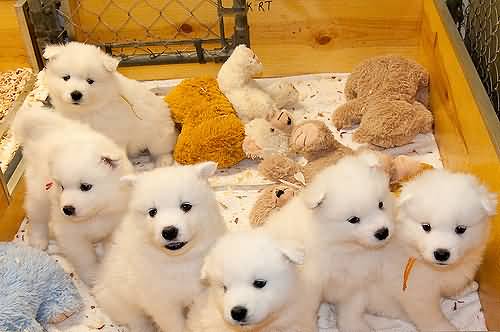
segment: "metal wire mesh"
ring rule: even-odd
[[[500,79],[500,39],[500,1],[494,0],[473,0],[467,1],[449,0],[448,5],[469,53],[486,90],[495,109],[498,118],[500,119],[500,97],[499,93]]]
[[[246,2],[241,0],[234,0],[231,8],[224,8],[221,0],[27,0],[32,12],[34,29],[37,37],[44,37],[40,44],[59,42],[66,42],[72,40],[95,44],[102,47],[109,53],[122,58],[122,65],[163,63],[221,61],[227,57],[229,49],[236,44],[242,42],[249,43],[248,26],[246,22]],[[224,21],[224,16],[235,15],[233,26],[239,24],[239,29],[233,29],[241,35],[226,38],[225,33],[229,23]]]

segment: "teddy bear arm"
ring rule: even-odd
[[[302,172],[302,167],[297,163],[291,159],[285,156],[281,155],[273,155],[263,159],[263,161],[259,164],[258,168],[261,174],[266,178],[273,181],[278,181],[283,180],[291,183],[298,184],[298,180],[295,178],[295,174]]]
[[[337,129],[349,128],[360,123],[363,116],[366,110],[366,102],[365,98],[358,98],[351,100],[338,107],[335,111],[332,117],[332,121],[334,125]]]

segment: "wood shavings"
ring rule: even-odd
[[[10,109],[13,105],[16,99],[23,91],[26,85],[29,81],[33,75],[31,69],[25,68],[21,68],[11,71],[0,73],[0,121],[4,119]]]
[[[10,131],[6,131],[0,139],[0,169],[4,172],[6,171],[8,166],[14,157],[15,154],[19,147]]]
[[[294,178],[305,186],[306,185],[306,181],[304,176],[302,172],[299,172],[294,174]]]
[[[403,291],[405,291],[407,289],[408,285],[407,285],[409,277],[410,274],[413,268],[416,261],[416,258],[414,257],[409,257],[406,265],[404,270],[403,279]]]

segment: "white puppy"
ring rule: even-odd
[[[201,276],[209,284],[209,288],[201,297],[197,298],[189,313],[188,322],[188,331],[195,332],[267,331],[277,331],[316,332],[316,317],[313,313],[317,306],[309,301],[308,286],[300,278],[297,265],[303,264],[304,256],[303,250],[293,246],[280,244],[270,238],[267,234],[257,231],[239,231],[225,235],[220,239],[205,260]]]
[[[94,243],[107,239],[124,216],[128,200],[128,187],[119,181],[121,177],[134,171],[127,157],[125,151],[108,138],[96,132],[87,126],[64,118],[56,113],[39,109],[23,109],[18,113],[13,131],[23,144],[23,151],[26,162],[26,175],[27,189],[25,206],[31,225],[30,243],[37,248],[46,249],[48,244],[48,223],[50,219],[58,243],[64,254],[74,266],[77,272],[86,283],[92,283],[96,270],[97,260]]]
[[[205,162],[198,165],[161,168],[132,177],[125,178],[133,187],[132,195],[127,216],[115,233],[112,246],[103,263],[94,292],[97,301],[116,323],[127,325],[134,332],[153,331],[150,317],[164,332],[182,332],[185,324],[184,311],[201,292],[200,271],[204,257],[217,238],[225,232],[225,225],[214,194],[206,179],[215,172],[217,165],[212,162]]]
[[[472,281],[481,262],[489,234],[489,217],[495,214],[496,204],[496,196],[489,193],[474,176],[463,174],[453,173],[443,170],[431,170],[404,185],[399,201],[398,223],[395,237],[385,248],[381,280],[373,284],[369,291],[368,311],[374,313],[411,321],[421,331],[451,331],[456,329],[446,318],[441,310],[440,303],[442,297],[453,296],[463,291]],[[403,273],[409,257],[416,258],[416,262],[409,275],[407,289],[403,292]]]
[[[244,45],[238,45],[219,71],[217,78],[218,84],[220,89],[232,104],[241,120],[246,123],[256,118],[265,118],[275,110],[280,109],[286,106],[291,106],[297,102],[298,98],[298,92],[294,86],[288,82],[279,82],[270,86],[265,89],[262,88],[251,78],[263,71],[263,65],[253,51]]]
[[[155,160],[157,165],[168,165],[172,163],[172,158],[171,154],[176,141],[176,134],[173,122],[168,108],[163,100],[145,88],[141,83],[127,78],[117,72],[118,60],[106,54],[95,46],[74,42],[65,45],[49,46],[44,50],[44,57],[49,60],[45,70],[45,83],[48,88],[51,101],[58,112],[71,119],[79,120],[88,124],[96,130],[106,135],[125,148],[130,155],[134,156],[147,149]]]
[[[361,299],[360,290],[368,285],[378,271],[380,264],[376,258],[380,255],[380,250],[390,238],[393,228],[393,199],[389,189],[389,180],[379,163],[379,159],[374,153],[366,152],[359,155],[345,157],[336,164],[320,172],[304,191],[271,217],[262,228],[278,239],[300,241],[305,246],[307,259],[304,270],[312,286],[316,284],[322,294],[322,299],[338,305],[338,326],[340,330],[351,331],[369,329],[362,318],[363,306]]]

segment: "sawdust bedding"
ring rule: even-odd
[[[248,228],[248,215],[259,193],[269,182],[257,173],[257,161],[246,160],[229,169],[221,170],[210,180],[220,204],[222,213],[231,230],[238,228]],[[324,121],[331,128],[330,116],[337,106],[345,101],[343,90],[347,74],[321,74],[281,78],[293,81],[300,94],[300,103],[294,111],[297,119],[316,119]],[[119,331],[126,332],[125,328],[114,325],[97,306],[91,296],[87,287],[80,281],[70,265],[61,255],[56,244],[52,241],[48,250],[74,279],[82,294],[86,303],[84,311],[55,326],[50,327],[49,332],[61,331],[72,332],[100,331],[105,332]],[[477,290],[457,300],[448,299],[441,302],[444,312],[460,330],[486,330],[485,322]],[[406,154],[417,160],[428,163],[438,168],[442,167],[438,148],[432,134],[418,136],[413,143],[400,148],[387,150],[391,154]],[[413,327],[406,322],[370,316],[369,321],[381,331],[414,331]],[[321,306],[318,316],[319,332],[336,331],[335,314],[334,306],[325,304]],[[144,82],[148,87],[158,95],[165,95],[179,80]],[[351,139],[352,130],[340,133],[333,130],[339,140],[350,147],[358,147]],[[150,169],[152,165],[147,157],[142,157],[133,161],[138,170]],[[26,242],[28,237],[27,230],[27,221],[25,221],[14,241]],[[265,79],[258,82],[265,85],[276,79]]]

